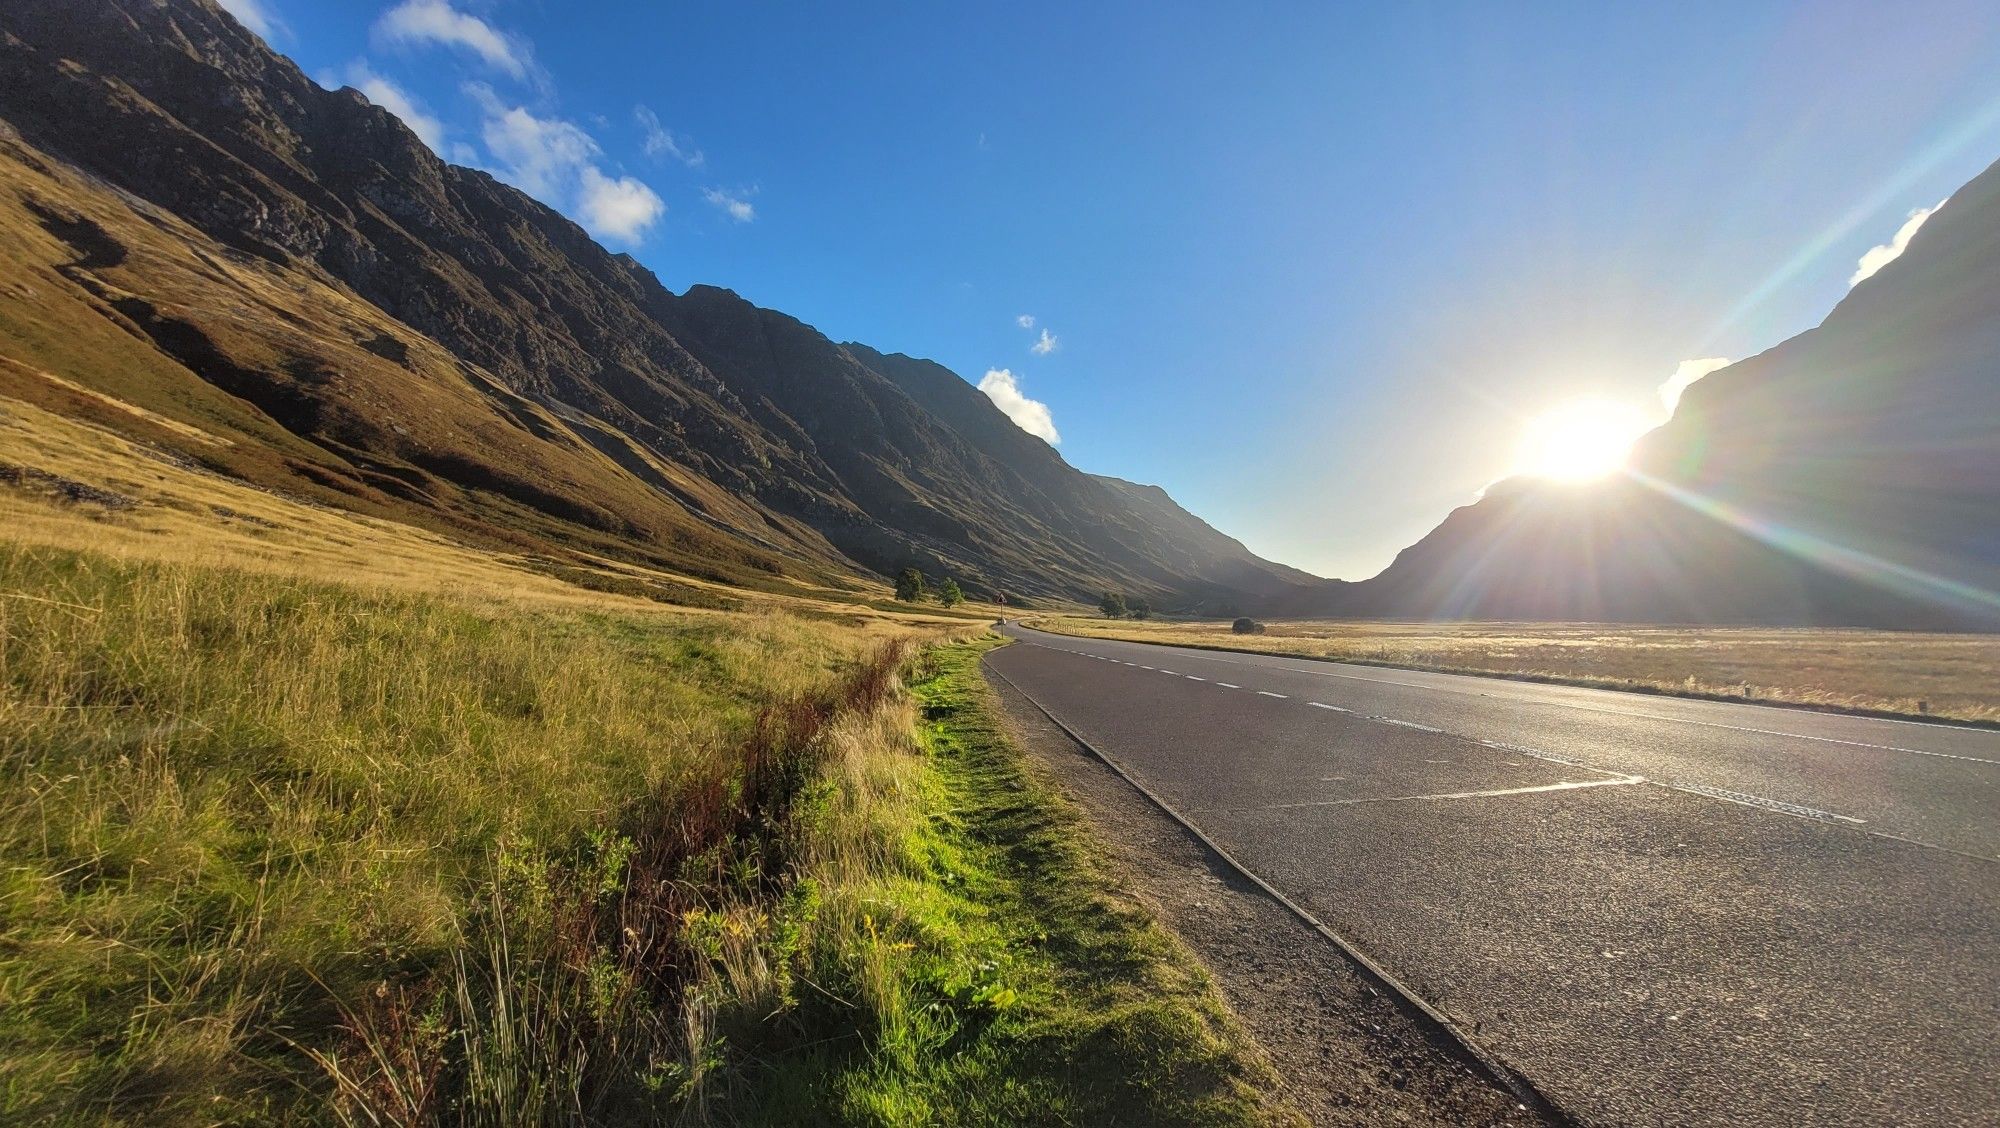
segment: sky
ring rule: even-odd
[[[1951,192],[2000,156],[2000,4],[1977,2],[1214,4],[663,3],[621,0],[226,0],[225,5],[324,85],[353,85],[401,117],[447,160],[492,170],[641,260],[676,292],[698,282],[725,286],[842,339],[940,360],[1082,469],[1162,485],[1182,504],[1263,555],[1327,576],[1363,579],[1495,480],[1521,468],[1523,436],[1579,399],[1657,420],[1674,386],[1812,326]]]

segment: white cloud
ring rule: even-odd
[[[490,153],[500,162],[499,176],[532,195],[552,204],[587,165],[601,154],[601,149],[591,136],[572,122],[538,116],[521,106],[509,106],[484,84],[471,83],[464,90],[480,105],[484,116],[480,135]]]
[[[1029,398],[1021,393],[1016,377],[1007,369],[990,369],[986,373],[977,386],[1004,414],[1023,430],[1044,440],[1053,445],[1060,445],[1060,436],[1053,423],[1051,413],[1046,404]]]
[[[633,177],[609,175],[597,163],[603,151],[594,138],[573,122],[538,115],[519,105],[510,105],[484,84],[468,83],[464,90],[481,108],[484,117],[480,133],[487,150],[498,165],[494,174],[554,207],[569,212],[592,233],[636,243],[663,214],[667,206],[647,185]]]
[[[1672,376],[1658,388],[1658,394],[1661,402],[1669,415],[1674,411],[1683,392],[1687,387],[1710,373],[1730,365],[1733,361],[1727,358],[1709,357],[1681,361]]]
[[[358,60],[349,64],[343,75],[345,83],[359,90],[371,102],[395,115],[435,152],[441,150],[446,129],[440,119],[426,112],[415,98],[388,79],[376,73],[363,61]]]
[[[703,167],[706,156],[683,138],[678,138],[664,127],[657,115],[647,106],[641,104],[634,107],[634,117],[643,131],[642,149],[646,156],[655,159],[670,157],[692,168]]]
[[[1849,280],[1850,288],[1871,277],[1885,266],[1903,254],[1913,236],[1926,220],[1944,206],[1945,200],[1936,205],[1912,211],[1894,234],[1889,242],[1872,247],[1860,257],[1856,270]]]
[[[627,241],[638,241],[665,211],[667,206],[648,186],[632,177],[609,177],[593,165],[582,168],[577,205],[580,222],[593,233],[612,236]]]
[[[751,222],[755,217],[754,208],[741,191],[734,194],[715,188],[708,188],[703,190],[704,199],[712,205],[722,210],[738,222]]]
[[[1044,328],[1040,333],[1038,340],[1031,347],[1031,352],[1038,356],[1046,356],[1059,348],[1059,339]]]
[[[492,67],[516,79],[526,79],[533,73],[532,51],[524,40],[500,31],[480,18],[457,10],[446,0],[404,0],[400,4],[384,12],[373,26],[371,34],[379,43],[396,46],[416,46],[432,44],[470,52]]]
[[[1021,314],[1015,319],[1018,326],[1024,329],[1033,329],[1036,323],[1036,318],[1030,314]]]
[[[270,38],[279,25],[267,9],[263,0],[218,0],[220,6],[232,15],[247,29],[266,39]]]

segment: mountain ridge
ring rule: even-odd
[[[233,457],[219,468],[268,484],[300,485],[483,534],[637,557],[730,578],[816,578],[917,566],[981,593],[1088,601],[1109,588],[1191,607],[1308,587],[1311,577],[1261,560],[1172,503],[1131,508],[1132,497],[1077,471],[943,367],[833,342],[803,322],[708,285],[675,296],[630,255],[609,253],[569,219],[486,173],[444,163],[395,117],[352,90],[325,91],[207,0],[113,0],[86,6],[28,0],[0,12],[0,113],[19,139],[8,152],[26,176],[55,162],[116,191],[82,217],[68,187],[16,185],[16,226],[95,232],[79,238],[125,248],[155,207],[195,228],[216,276],[191,266],[166,291],[132,259],[99,263],[70,243],[71,264],[18,258],[16,266],[60,278],[91,314],[132,330],[194,377],[310,446],[312,468]],[[346,293],[383,317],[265,300],[269,323],[220,315],[223,273]],[[171,416],[186,387],[126,387],[111,370],[60,373]],[[7,326],[18,360],[63,359],[42,322]]]

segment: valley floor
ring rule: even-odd
[[[1833,629],[1651,627],[1611,624],[1354,622],[1295,620],[1266,622],[1263,634],[1235,634],[1228,622],[1045,617],[1031,620],[1040,629],[1074,635],[1535,680],[1674,695],[1980,723],[2000,723],[2000,636]]]

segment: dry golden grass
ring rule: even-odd
[[[2000,636],[1939,634],[1833,629],[1699,628],[1584,624],[1271,621],[1262,635],[1235,635],[1226,622],[1128,621],[1060,617],[1036,621],[1042,628],[1075,635],[1341,660],[1444,671],[1520,676],[1602,687],[1982,722],[2000,722]]]
[[[0,534],[13,543],[87,551],[123,559],[210,566],[396,591],[448,593],[455,599],[519,607],[683,614],[714,614],[700,608],[663,609],[651,600],[564,583],[524,556],[473,549],[432,531],[281,495],[235,481],[85,421],[58,415],[3,393],[10,382],[40,378],[15,366],[0,366],[0,467],[27,467],[130,499],[131,507],[58,502],[33,491],[0,486]],[[704,579],[599,558],[592,562],[608,576],[647,578],[713,593],[757,614],[788,612],[836,616],[886,638],[909,629],[967,625],[969,619],[922,606],[900,611],[855,601],[852,593],[784,595],[737,588]],[[876,605],[889,602],[891,591],[884,584],[863,593]],[[998,609],[969,606],[962,613],[997,614]]]

